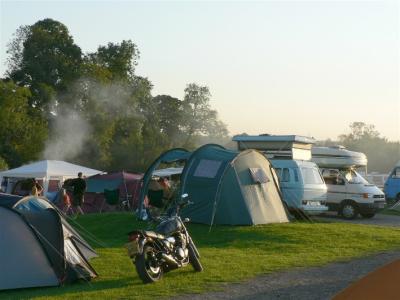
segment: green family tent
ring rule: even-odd
[[[249,150],[242,152],[228,150],[221,146],[213,144],[206,144],[190,154],[186,151],[179,159],[185,161],[185,166],[181,175],[181,184],[180,193],[189,193],[190,201],[194,203],[186,207],[182,212],[182,216],[191,218],[192,222],[208,224],[248,225],[289,222],[282,202],[278,182],[271,165],[264,155],[255,150]],[[141,192],[148,192],[144,187]]]

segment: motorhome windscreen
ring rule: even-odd
[[[309,168],[304,167],[300,168],[303,178],[303,183],[306,184],[324,184],[324,182],[319,172],[316,168]]]
[[[353,184],[368,184],[370,183],[366,180],[359,174],[356,171],[352,170],[346,170],[341,172],[342,176],[350,183]]]

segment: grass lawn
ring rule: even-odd
[[[201,273],[195,273],[190,266],[165,274],[163,280],[155,284],[145,285],[141,283],[123,245],[127,239],[126,233],[132,229],[145,226],[137,222],[132,214],[112,214],[97,214],[87,215],[78,219],[79,224],[99,239],[106,247],[94,245],[100,257],[90,261],[100,276],[89,284],[82,282],[63,287],[30,289],[0,292],[0,298],[13,299],[23,299],[28,298],[45,299],[157,299],[161,297],[185,293],[196,293],[221,288],[221,283],[241,281],[258,275],[296,267],[316,266],[339,260],[344,260],[392,249],[400,249],[400,229],[340,223],[292,223],[245,227],[214,226],[210,232],[208,226],[192,224],[188,227],[202,256],[201,260],[205,270]]]

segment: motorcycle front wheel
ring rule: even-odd
[[[135,263],[136,269],[140,279],[145,283],[152,283],[160,280],[163,274],[163,270],[158,261],[156,257],[155,251],[151,244],[145,244],[143,248],[143,253],[136,256]]]
[[[193,268],[196,272],[200,272],[203,271],[203,268],[201,263],[195,252],[194,248],[193,248],[192,244],[189,244],[188,248],[189,256],[189,261]]]

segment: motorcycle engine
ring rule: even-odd
[[[183,260],[188,257],[188,250],[186,247],[186,241],[185,237],[182,233],[178,233],[180,234],[175,235],[176,239],[176,247],[174,252],[175,256],[178,260]]]
[[[175,250],[175,257],[180,260],[183,260],[186,256],[185,257],[185,252],[181,247],[177,247]]]

